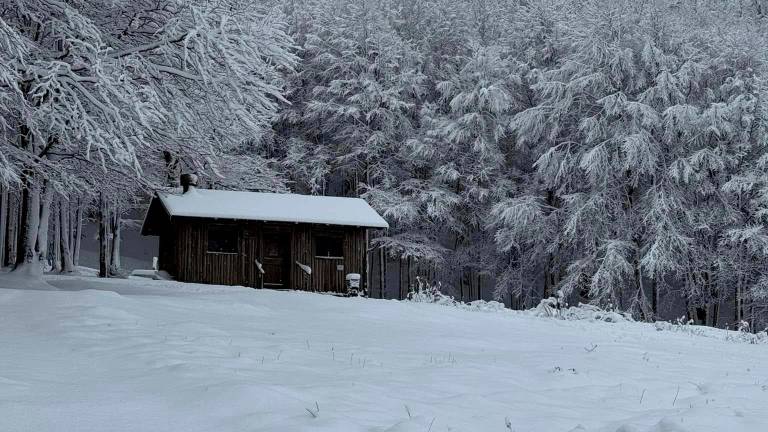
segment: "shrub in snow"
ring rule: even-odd
[[[452,296],[441,293],[441,283],[431,284],[418,277],[416,286],[412,287],[407,297],[407,301],[422,303],[434,303],[466,310],[485,311],[500,311],[506,309],[505,305],[499,302],[493,301],[478,300],[467,303],[455,300]]]
[[[685,333],[690,335],[707,337],[721,339],[732,342],[736,342],[754,344],[759,344],[768,343],[768,332],[763,331],[752,333],[749,323],[745,321],[741,321],[738,325],[736,330],[725,330],[702,326],[694,325],[693,320],[687,320],[682,317],[672,322],[659,321],[654,324],[657,331],[669,331]]]
[[[423,280],[418,276],[416,277],[417,285],[411,288],[407,296],[407,300],[413,302],[438,303],[456,303],[453,297],[445,295],[440,291],[441,283],[431,284]]]
[[[768,332],[764,331],[753,333],[747,328],[746,330],[730,331],[726,332],[725,340],[733,342],[742,342],[752,344],[761,344],[768,343]]]
[[[635,321],[630,314],[625,312],[606,310],[593,305],[579,303],[579,306],[566,308],[561,310],[562,317],[567,320],[585,320],[611,322],[622,322]]]
[[[552,297],[548,297],[550,298],[542,299],[537,307],[533,309],[534,315],[542,317],[560,317],[560,308],[559,299]]]
[[[564,307],[561,299],[553,297],[542,300],[536,308],[532,309],[533,315],[541,317],[558,318],[566,320],[583,320],[613,322],[621,322],[634,321],[629,313],[606,310],[596,306],[582,303],[574,307]]]

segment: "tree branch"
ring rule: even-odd
[[[131,54],[139,53],[154,50],[164,45],[178,43],[184,40],[189,33],[187,32],[168,39],[164,39],[138,46],[112,52],[108,56],[112,58],[119,58],[127,56]]]

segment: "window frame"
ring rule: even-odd
[[[206,254],[219,255],[238,255],[240,252],[240,232],[239,227],[226,224],[209,224],[206,231]],[[223,231],[229,231],[234,237],[234,251],[224,250],[211,250],[211,232],[216,230]]]
[[[313,237],[313,255],[315,259],[336,260],[344,260],[344,247],[345,237],[343,234],[331,233],[324,233],[322,234],[315,234]],[[338,251],[342,254],[338,255],[319,255],[318,253],[321,243],[320,239],[322,239],[325,244],[334,243],[338,245]]]

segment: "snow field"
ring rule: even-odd
[[[768,419],[764,409],[768,401],[768,345],[739,343],[708,333],[709,338],[686,332],[658,331],[654,325],[626,322],[561,321],[506,311],[471,311],[431,304],[335,297],[314,294],[198,285],[140,279],[103,281],[88,277],[50,278],[55,291],[0,289],[0,431],[358,431],[375,432],[432,431],[653,432],[766,431]]]

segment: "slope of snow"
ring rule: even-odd
[[[101,281],[87,277],[49,278],[53,291],[0,289],[0,431],[281,431],[397,432],[462,431],[565,431],[645,432],[768,431],[768,345],[739,343],[683,332],[659,331],[652,324],[564,321],[505,311],[471,311],[431,304],[335,297],[306,293],[196,285],[143,279]]]

